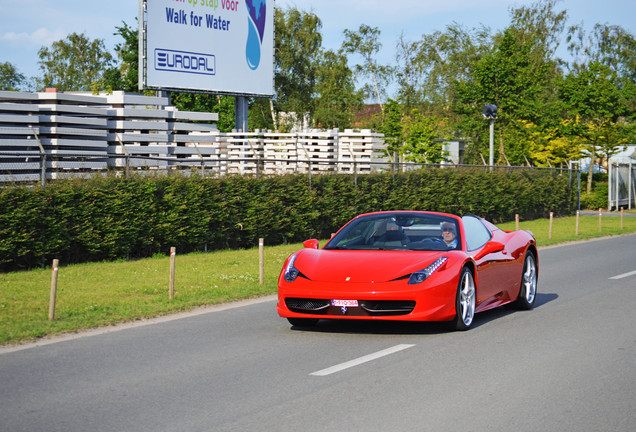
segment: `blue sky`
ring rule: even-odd
[[[494,30],[503,29],[509,22],[509,11],[510,6],[531,5],[534,1],[491,0],[487,1],[462,0],[277,0],[275,4],[279,7],[295,6],[301,10],[312,11],[322,20],[323,45],[327,48],[336,49],[341,46],[343,29],[356,30],[362,23],[381,29],[383,47],[380,59],[383,63],[394,63],[394,45],[402,32],[408,41],[419,39],[421,35],[441,30],[454,21],[471,28],[484,24]],[[16,66],[18,71],[29,77],[39,74],[37,51],[43,44],[47,46],[73,32],[83,33],[92,39],[104,39],[108,50],[112,49],[122,39],[113,35],[123,21],[135,27],[138,14],[138,0],[112,0],[96,2],[92,0],[0,0],[0,62],[8,61]],[[568,11],[568,24],[578,24],[582,22],[587,29],[591,29],[595,23],[605,23],[619,25],[636,35],[636,0],[562,0],[557,6]]]

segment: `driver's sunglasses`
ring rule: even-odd
[[[445,232],[453,232],[455,231],[451,228],[443,228],[442,231]]]

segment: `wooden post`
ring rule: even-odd
[[[620,225],[620,227],[622,231],[624,227],[623,223],[624,223],[623,219],[624,213],[623,207],[621,207]]]
[[[49,317],[49,321],[53,321],[55,318],[56,292],[57,288],[58,270],[59,260],[54,258],[52,265],[51,292],[50,293]]]
[[[602,208],[599,208],[599,233],[602,232]]]
[[[169,292],[169,299],[172,300],[174,299],[174,294],[175,272],[176,249],[175,247],[171,247],[170,252],[170,269]]]
[[[553,212],[550,212],[549,225],[549,239],[553,238],[552,237],[553,218]]]
[[[579,220],[580,212],[578,209],[576,212],[576,229],[575,233],[578,237],[579,233]]]
[[[519,215],[517,214],[515,214],[515,218],[516,228],[517,232],[519,229]]]
[[[264,240],[263,238],[259,238],[259,281],[260,285],[264,285]]]

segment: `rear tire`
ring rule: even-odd
[[[471,326],[474,318],[476,301],[476,289],[473,275],[469,268],[465,267],[462,270],[456,296],[456,316],[453,322],[455,329],[461,331],[468,330]]]
[[[319,319],[305,318],[287,318],[287,319],[292,326],[297,327],[312,327],[318,324]]]
[[[525,310],[531,309],[534,305],[536,299],[537,285],[537,268],[536,259],[533,252],[528,251],[525,257],[518,298],[515,305],[520,309]]]

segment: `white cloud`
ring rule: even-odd
[[[24,32],[17,33],[15,32],[8,32],[3,35],[1,39],[5,41],[21,43],[25,42],[34,45],[40,46],[45,45],[49,45],[53,42],[64,38],[65,34],[62,30],[52,30],[42,27],[30,33]]]

